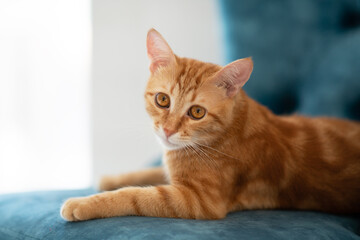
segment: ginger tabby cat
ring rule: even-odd
[[[360,213],[360,123],[330,118],[309,118],[298,116],[276,116],[269,110],[248,97],[241,88],[249,80],[253,67],[252,59],[248,58],[237,60],[224,67],[191,59],[176,56],[161,35],[152,28],[147,35],[147,51],[151,62],[150,69],[151,73],[145,93],[146,109],[153,120],[155,133],[165,147],[164,157],[165,168],[158,168],[117,176],[103,178],[100,185],[101,190],[113,190],[86,197],[72,198],[67,200],[61,209],[61,216],[68,221],[79,221],[97,218],[132,215],[197,219],[217,219],[224,218],[228,212],[249,209],[287,209],[314,210],[335,213]]]

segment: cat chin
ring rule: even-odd
[[[165,150],[177,150],[183,148],[183,146],[175,144],[172,143],[167,140],[164,139],[156,134],[155,133],[156,137]]]
[[[172,150],[178,150],[184,147],[177,145],[172,145],[174,144],[170,145],[165,143],[161,143],[161,144],[165,150],[171,151]]]

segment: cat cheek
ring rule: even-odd
[[[182,134],[180,135],[183,137],[188,137],[189,135],[188,131],[184,130]]]
[[[153,125],[154,130],[157,131],[159,130],[159,123],[158,122],[154,122]]]

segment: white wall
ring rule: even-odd
[[[89,0],[48,0],[16,1],[0,1],[0,193],[46,189],[80,188],[89,186],[91,182],[90,87],[91,28],[90,11],[91,4]]]
[[[223,57],[221,49],[221,35],[218,8],[216,0],[93,0],[93,86],[93,131],[94,171],[95,183],[102,174],[120,173],[138,169],[143,166],[161,153],[161,149],[153,135],[150,121],[144,109],[143,93],[148,76],[148,62],[145,43],[147,31],[153,27],[163,35],[177,55],[195,58],[201,60],[222,64]]]

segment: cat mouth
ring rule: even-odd
[[[164,146],[165,144],[165,147],[172,149],[176,149],[180,148],[180,146],[169,141],[169,139],[163,138],[161,138],[161,139],[163,143]]]
[[[167,149],[172,150],[178,149],[182,148],[182,146],[178,144],[174,143],[173,143],[168,139],[164,137],[160,136],[157,134],[155,134],[157,138],[161,144],[162,145]]]
[[[172,143],[167,139],[163,139],[164,142],[169,145],[174,145],[174,146],[176,145]]]

